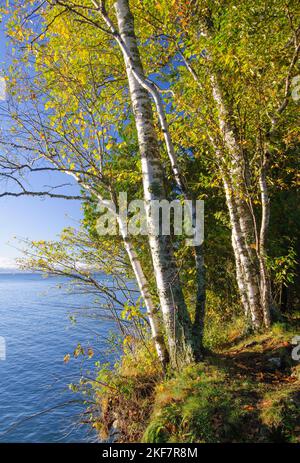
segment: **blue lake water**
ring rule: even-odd
[[[75,324],[70,322],[70,316],[76,308],[84,312],[86,307],[93,305],[90,295],[68,293],[57,286],[64,281],[57,278],[46,279],[39,275],[27,274],[0,274],[0,337],[5,339],[6,349],[6,360],[0,360],[0,442],[92,442],[98,440],[87,425],[79,425],[85,406],[81,403],[65,403],[82,398],[69,390],[68,384],[79,379],[81,369],[92,369],[96,360],[104,361],[108,359],[107,347],[105,340],[113,326],[112,322],[97,320],[91,317],[80,316]],[[71,358],[69,363],[64,363],[64,355],[73,352],[79,342],[86,347],[91,346],[96,352],[95,358],[85,361],[83,368],[80,359]],[[54,410],[46,412],[50,407]]]

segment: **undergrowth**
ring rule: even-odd
[[[156,385],[163,379],[163,373],[151,343],[132,342],[124,345],[124,353],[120,361],[112,369],[107,365],[100,366],[98,372],[96,380],[93,384],[99,415],[96,419],[92,415],[93,426],[98,430],[101,440],[114,439],[120,442],[135,442],[139,441],[144,431],[152,411],[153,401],[153,397]]]
[[[300,442],[300,420],[299,365],[291,360],[291,340],[295,333],[288,324],[280,323],[275,324],[269,333],[242,335],[239,323],[222,338],[223,348],[221,343],[215,344],[215,350],[207,355],[202,363],[191,365],[175,375],[164,377],[150,342],[146,345],[139,343],[126,346],[122,358],[113,370],[103,365],[99,370],[97,381],[93,385],[100,413],[94,424],[103,439],[111,438],[114,432],[114,439],[120,442],[135,442],[139,441],[159,443],[182,442]]]

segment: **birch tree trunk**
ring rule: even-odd
[[[124,244],[127,253],[134,273],[137,281],[140,292],[145,304],[152,337],[158,357],[162,364],[164,370],[165,370],[169,361],[169,355],[165,344],[164,335],[161,328],[161,324],[158,315],[158,309],[154,306],[152,298],[149,290],[149,286],[141,265],[140,261],[132,243],[126,234],[126,226],[118,215],[117,219]]]
[[[219,128],[224,141],[225,147],[229,157],[228,162],[229,166],[228,169],[231,180],[231,188],[229,187],[228,180],[223,181],[225,189],[226,199],[235,236],[235,245],[239,256],[236,255],[236,261],[237,273],[241,269],[245,277],[245,284],[244,286],[247,290],[248,302],[254,327],[258,329],[264,325],[269,326],[266,322],[269,318],[270,307],[263,304],[262,295],[261,291],[265,291],[265,281],[262,273],[264,261],[259,257],[259,240],[255,229],[254,218],[250,210],[250,206],[247,202],[247,192],[245,174],[245,164],[240,149],[229,120],[228,112],[225,106],[223,97],[216,77],[211,74],[211,78],[212,92],[218,111]],[[240,274],[238,280],[242,281],[244,277]],[[231,196],[234,196],[234,204],[233,202]]]
[[[133,65],[140,75],[144,75],[134,30],[134,23],[128,0],[117,0],[115,7],[120,36],[124,46],[122,50],[125,63],[132,106],[135,119],[142,165],[144,196],[150,247],[159,298],[169,345],[170,358],[173,366],[177,368],[195,360],[192,330],[192,325],[184,299],[181,285],[173,253],[171,241],[169,236],[157,235],[153,218],[151,214],[151,201],[166,199],[163,177],[163,169],[161,163],[158,142],[154,126],[151,102],[149,94],[134,75]],[[128,59],[128,55],[125,50],[129,51],[131,59]]]
[[[261,296],[264,320],[265,327],[269,328],[271,323],[270,315],[271,297],[271,281],[267,265],[266,255],[267,257],[266,248],[267,238],[270,216],[270,202],[266,177],[267,163],[267,157],[265,153],[264,154],[260,173],[259,182],[261,196],[262,212],[260,234],[259,247],[258,251],[259,255],[261,276]]]
[[[232,241],[236,264],[237,280],[243,306],[246,313],[250,312],[251,318],[253,325],[257,329],[261,327],[262,317],[260,311],[260,296],[259,289],[255,284],[255,278],[253,275],[253,270],[243,235],[241,231],[239,216],[239,212],[236,206],[232,190],[225,175],[223,177],[223,181],[228,209],[232,228]]]
[[[246,316],[251,315],[252,324],[256,328],[261,328],[263,321],[267,328],[270,323],[270,309],[267,296],[271,292],[266,289],[267,276],[262,272],[266,272],[265,260],[255,253],[252,247],[255,241],[256,249],[259,244],[253,229],[253,218],[245,199],[247,192],[243,187],[245,183],[244,168],[244,161],[241,157],[239,148],[228,120],[228,116],[218,84],[216,77],[210,72],[210,78],[212,89],[212,94],[218,110],[218,117],[220,134],[226,152],[222,153],[218,147],[218,140],[209,135],[210,140],[218,160],[225,192],[227,207],[228,207],[232,230],[232,245],[234,253],[236,266],[236,277],[242,303]],[[202,87],[196,72],[185,57],[183,52],[179,49],[180,54],[188,70],[199,87]],[[257,257],[260,261],[256,267]]]
[[[250,311],[253,324],[255,328],[270,327],[270,309],[271,291],[266,262],[265,238],[268,226],[269,203],[267,199],[267,186],[264,175],[265,171],[263,169],[260,183],[262,206],[262,217],[261,232],[258,237],[255,215],[249,200],[245,175],[246,165],[237,139],[231,126],[229,114],[220,87],[218,78],[210,68],[208,72],[210,78],[212,93],[218,112],[218,121],[221,137],[210,137],[219,162],[224,165],[221,171],[232,228],[232,242],[236,264],[237,281],[245,314]],[[213,25],[210,17],[201,17],[200,22],[201,33],[208,36],[212,31]],[[201,84],[195,71],[178,46],[178,48],[187,68],[200,88]],[[222,154],[218,148],[219,138],[220,138],[225,149]],[[197,14],[197,5],[192,4],[193,14]],[[206,53],[206,59],[210,62],[210,56]],[[224,175],[226,170],[228,174],[226,179]],[[260,247],[261,239],[263,241]]]

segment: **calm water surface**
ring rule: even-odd
[[[78,442],[97,441],[88,426],[79,424],[81,414],[84,409],[83,404],[72,403],[45,413],[46,410],[81,397],[69,391],[68,384],[78,379],[82,365],[80,360],[73,359],[66,365],[63,360],[65,355],[73,352],[79,342],[85,347],[90,346],[97,349],[97,359],[107,359],[107,348],[104,339],[113,327],[112,323],[95,320],[89,317],[80,317],[75,324],[70,322],[70,314],[75,309],[81,309],[92,304],[91,298],[87,295],[69,294],[57,287],[61,281],[57,278],[44,279],[41,275],[23,274],[0,274],[0,337],[5,338],[6,346],[6,361],[0,360],[0,442]],[[95,358],[85,363],[83,368],[93,368]]]

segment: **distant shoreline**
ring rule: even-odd
[[[16,269],[8,268],[4,268],[0,269],[0,274],[40,274],[40,272],[29,271]]]

